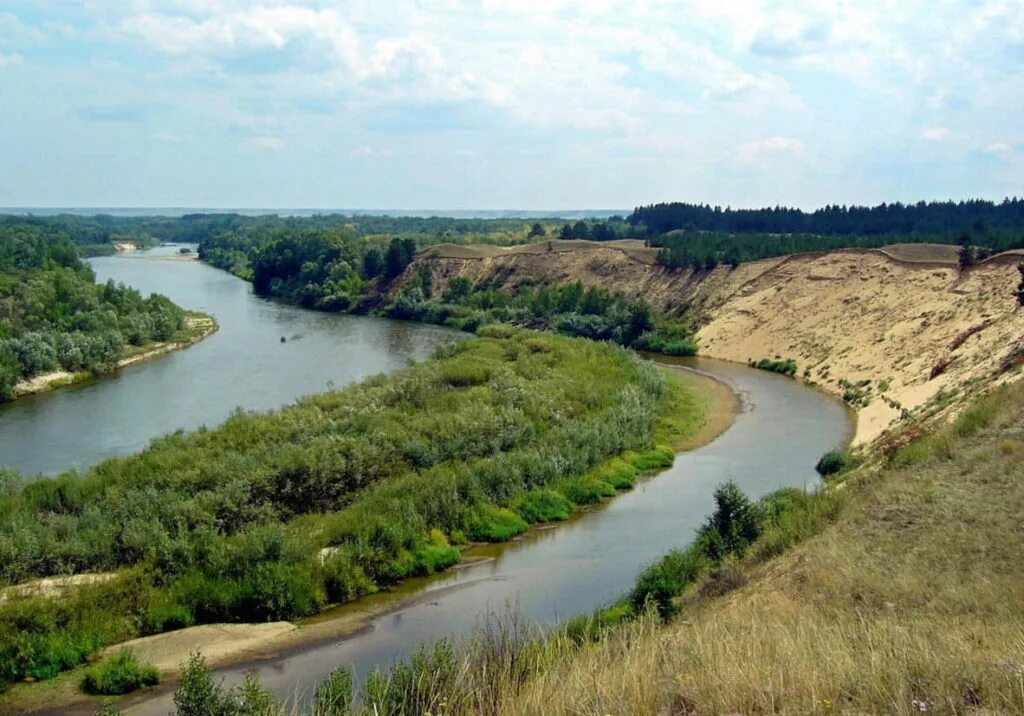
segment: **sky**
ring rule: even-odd
[[[1024,195],[1024,0],[882,0],[781,2],[717,0],[280,0],[0,0],[0,206],[147,206],[408,209],[527,209],[620,208],[672,199],[731,206],[856,204]]]

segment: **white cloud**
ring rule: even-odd
[[[951,130],[947,127],[940,126],[938,127],[927,127],[922,130],[922,137],[927,140],[932,141],[941,141],[951,136]]]
[[[23,60],[22,56],[16,53],[8,54],[0,53],[0,67],[12,67],[21,64]]]
[[[801,141],[788,137],[777,136],[746,143],[739,146],[736,153],[736,161],[741,164],[750,165],[764,165],[770,156],[784,155],[788,154],[800,156],[805,154],[805,146]]]
[[[1015,151],[1013,146],[1007,143],[1001,142],[989,144],[985,149],[986,153],[1004,157],[1012,156],[1015,152]]]

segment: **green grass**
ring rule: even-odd
[[[476,521],[470,525],[468,535],[471,539],[488,542],[501,542],[506,541],[526,531],[528,527],[527,522],[512,510],[494,507],[487,507],[482,509]]]
[[[139,663],[130,651],[125,650],[117,653],[102,662],[87,669],[82,681],[82,688],[88,693],[96,695],[122,695],[143,687],[156,685],[159,680],[159,672],[155,667]]]
[[[670,465],[673,455],[669,445],[693,435],[704,423],[704,400],[676,378],[612,345],[494,326],[480,337],[443,348],[434,358],[398,374],[302,400],[282,411],[233,415],[221,428],[161,437],[140,455],[110,460],[83,474],[39,480],[0,501],[0,578],[13,582],[60,572],[119,570],[114,581],[78,589],[64,601],[29,598],[0,603],[0,684],[29,676],[48,678],[85,660],[101,647],[130,638],[210,622],[294,619],[371,593],[409,577],[433,573],[457,562],[461,553],[452,543],[509,540],[537,522],[566,519],[576,505],[594,504],[630,487],[639,473]]]
[[[758,369],[774,372],[791,377],[795,376],[798,369],[797,363],[792,359],[769,359],[765,358],[752,363],[752,366]]]
[[[573,504],[566,496],[559,492],[551,489],[528,491],[514,502],[512,506],[522,519],[531,524],[544,522],[561,521],[568,519],[573,508]]]

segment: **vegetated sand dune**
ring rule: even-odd
[[[553,241],[519,247],[435,246],[421,253],[406,274],[429,269],[437,292],[457,275],[507,290],[533,285],[579,281],[648,300],[658,311],[688,318],[697,328],[701,355],[741,362],[777,357],[794,359],[798,365],[798,377],[846,399],[858,412],[855,442],[873,440],[899,419],[928,405],[951,403],[977,385],[1002,380],[1006,369],[1024,358],[1024,312],[1014,298],[1022,252],[1007,252],[961,272],[957,265],[957,246],[903,244],[877,249],[848,249],[769,259],[709,271],[667,270],[653,263],[657,249],[644,248],[641,242],[617,242]]]

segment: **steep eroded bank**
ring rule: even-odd
[[[763,260],[709,271],[667,270],[654,263],[657,250],[632,241],[600,243],[552,241],[517,248],[436,246],[424,250],[391,289],[392,296],[413,276],[425,271],[433,277],[433,289],[440,292],[458,275],[505,291],[533,285],[578,281],[647,300],[660,312],[684,317],[697,326],[701,355],[741,362],[780,357],[797,362],[797,377],[845,398],[858,412],[855,442],[869,442],[908,414],[953,403],[979,385],[1002,381],[1007,369],[1024,358],[1024,314],[1015,297],[1021,253],[1005,253],[963,271],[957,267],[955,247],[932,245],[895,246],[880,250],[844,250]]]

